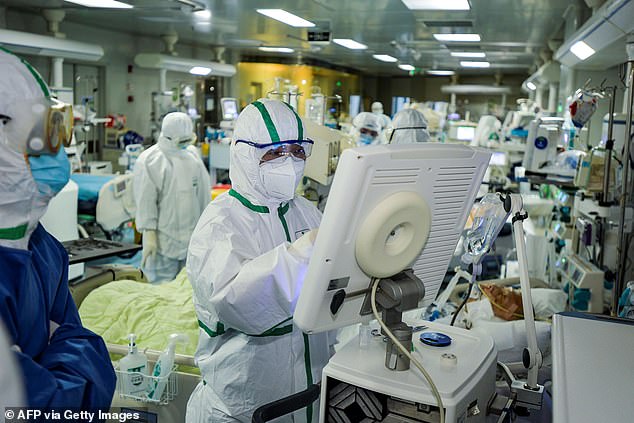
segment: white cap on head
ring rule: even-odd
[[[372,113],[377,114],[382,114],[384,113],[384,109],[382,103],[377,101],[378,102],[373,102],[371,106]]]

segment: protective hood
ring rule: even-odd
[[[352,122],[354,127],[353,134],[358,141],[361,137],[360,130],[363,128],[375,131],[378,135],[371,144],[380,144],[384,143],[384,140],[382,128],[382,124],[378,115],[368,112],[362,112],[355,116]]]
[[[0,189],[0,245],[21,249],[26,249],[31,234],[44,214],[51,197],[40,194],[35,181],[30,171],[26,157],[22,154],[9,147],[9,143],[16,140],[10,140],[5,125],[19,124],[21,119],[26,118],[16,113],[12,105],[27,100],[32,100],[49,97],[48,87],[39,74],[26,62],[4,49],[0,48],[0,115],[8,117],[0,120]]]
[[[383,114],[384,112],[383,106],[381,102],[373,102],[371,106],[372,113],[377,114]]]
[[[163,119],[161,130],[158,141],[159,148],[166,153],[177,153],[181,151],[184,151],[194,138],[192,119],[187,114],[180,112],[173,112],[166,115]]]
[[[262,181],[262,169],[260,165],[260,157],[256,148],[245,143],[236,143],[237,140],[248,141],[259,144],[264,144],[292,140],[307,140],[303,124],[298,114],[288,104],[278,100],[266,99],[261,99],[249,105],[241,112],[236,121],[230,153],[230,177],[233,189],[256,205],[277,206],[280,202],[269,195]]]
[[[401,144],[421,142],[427,142],[431,138],[427,129],[428,125],[426,120],[422,113],[413,109],[403,109],[395,115],[392,124],[393,126],[391,138],[391,144]]]

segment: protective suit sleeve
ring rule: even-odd
[[[69,407],[85,409],[109,408],[116,383],[114,371],[105,344],[101,338],[80,325],[70,324],[62,324],[55,332],[48,346],[36,360],[21,352],[17,352],[18,361],[22,369],[29,405],[44,407]]]
[[[137,230],[141,231],[148,230],[157,230],[158,220],[158,207],[159,187],[153,179],[146,160],[139,159],[135,164],[134,171],[134,194],[136,206],[136,215],[135,219]]]
[[[209,174],[207,170],[201,160],[199,158],[198,163],[200,178],[199,176],[200,185],[200,189],[198,193],[198,198],[201,206],[200,210],[203,211],[207,206],[211,200],[211,183]]]
[[[75,304],[68,289],[67,280],[68,260],[61,264],[64,270],[60,279],[48,282],[53,284],[48,312],[42,310],[50,320],[49,325],[57,326],[53,334],[42,341],[45,346],[37,356],[33,357],[23,352],[16,352],[17,361],[22,370],[28,404],[34,407],[80,407],[84,409],[109,407],[115,387],[115,374],[104,341],[97,335],[83,327]],[[5,323],[12,340],[20,339],[17,332],[23,318],[12,294],[0,286],[0,319]]]
[[[190,245],[190,255],[188,259],[188,269],[196,294],[196,306],[204,310],[203,315],[208,315],[210,320],[218,320],[207,324],[222,323],[225,328],[232,328],[250,335],[260,335],[289,321],[293,314],[308,266],[308,258],[300,254],[294,254],[290,243],[284,243],[261,255],[254,251],[253,242],[247,238],[247,234],[229,230],[226,225],[212,223],[202,230]]]

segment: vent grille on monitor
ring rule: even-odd
[[[374,174],[371,185],[402,184],[416,184],[421,170],[420,168],[405,168],[401,169],[377,169]]]
[[[462,230],[460,219],[465,208],[472,205],[466,203],[470,187],[475,176],[477,168],[472,166],[452,166],[438,168],[433,189],[435,203],[433,207],[432,229],[422,255],[414,263],[413,268],[415,275],[421,279],[425,286],[425,296],[423,306],[429,305],[435,298],[446,274],[449,259],[456,246],[456,238]]]

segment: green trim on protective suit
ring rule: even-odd
[[[0,239],[9,240],[16,240],[20,239],[24,237],[27,231],[27,224],[23,224],[15,227],[9,228],[0,228]]]
[[[260,213],[269,213],[269,209],[267,206],[253,205],[250,201],[233,189],[229,189],[229,195],[235,198],[239,201],[246,207],[253,211]]]
[[[278,216],[281,222],[285,232],[286,238],[288,242],[292,242],[290,235],[289,228],[288,230],[288,225],[284,216],[289,209],[289,204],[291,203],[287,203],[284,205],[280,205],[278,208]]]
[[[221,335],[225,333],[225,329],[223,324],[219,321],[216,325],[216,331],[213,331],[200,320],[198,320],[198,324],[200,328],[204,330],[211,338],[216,337]]]
[[[279,326],[293,319],[290,317],[260,334],[248,334],[241,332],[245,335],[253,337],[264,337],[281,336],[292,332],[293,328],[292,324],[286,326],[280,327]],[[207,335],[213,338],[222,335],[226,333],[226,331],[223,322],[217,322],[215,331],[211,329],[200,320],[198,320],[199,327],[205,331]]]
[[[307,389],[313,384],[312,367],[310,353],[310,346],[309,339],[307,334],[303,333],[304,345],[304,357],[306,373],[307,383]],[[306,407],[307,418],[307,422],[311,423],[313,414],[313,404]]]
[[[302,140],[303,138],[303,124],[300,117],[299,116],[290,104],[289,104],[285,102],[283,103],[292,111],[296,118],[298,125],[298,140]]]
[[[50,97],[50,93],[46,84],[39,73],[28,62],[16,55],[12,52],[0,46],[0,50],[12,55],[18,58],[26,67],[35,79],[38,84],[43,92],[45,97]]]
[[[259,111],[262,116],[263,120],[265,124],[271,139],[271,142],[279,142],[280,138],[276,128],[270,115],[264,104],[258,101],[252,103]]]

